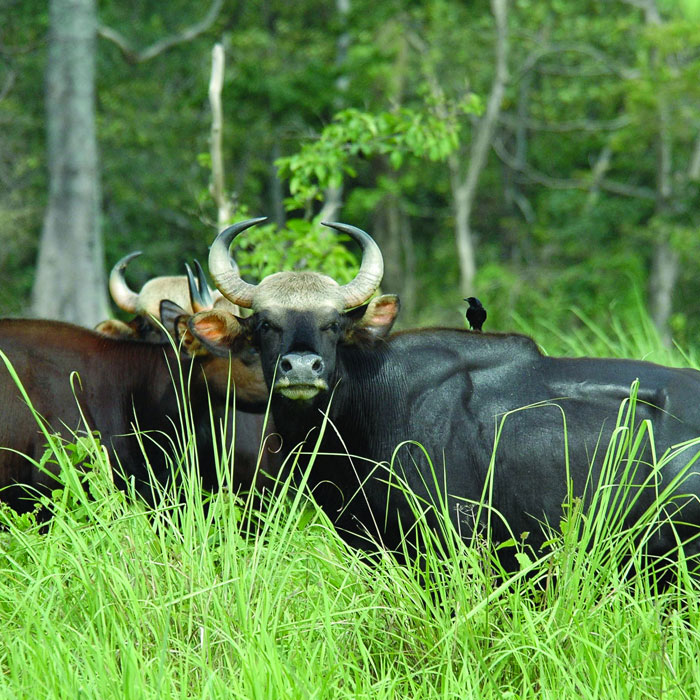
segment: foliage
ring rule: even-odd
[[[281,270],[306,269],[317,269],[334,278],[340,283],[348,283],[357,273],[357,260],[343,243],[350,240],[349,236],[339,234],[331,229],[323,226],[317,220],[311,221],[289,218],[282,230],[272,223],[257,226],[244,232],[233,253],[242,273],[258,281],[268,275]]]
[[[453,203],[447,159],[467,163],[473,124],[492,79],[493,25],[489,2],[351,0],[347,14],[318,1],[241,3],[225,0],[219,18],[209,31],[142,64],[130,64],[115,45],[101,37],[98,46],[98,128],[103,174],[103,216],[107,266],[135,248],[146,251],[134,273],[133,287],[158,274],[181,273],[184,260],[203,259],[216,231],[216,211],[209,192],[208,152],[209,112],[206,95],[213,42],[225,45],[224,143],[228,191],[237,217],[269,214],[279,228],[246,232],[241,252],[245,273],[254,278],[280,265],[297,266],[303,261],[343,277],[351,267],[346,251],[314,221],[327,188],[342,184],[342,206],[338,218],[375,233],[395,268],[393,279],[413,283],[416,303],[402,312],[402,324],[463,322],[454,243]],[[471,220],[477,247],[476,293],[489,308],[488,330],[510,329],[516,317],[532,321],[548,313],[552,322],[580,329],[580,320],[551,310],[575,307],[598,320],[635,313],[630,289],[647,289],[655,243],[665,239],[681,255],[671,323],[675,338],[684,344],[700,336],[699,226],[700,188],[690,172],[698,141],[698,27],[695,2],[658,2],[659,23],[652,25],[632,2],[514,0],[510,16],[510,77],[493,151],[483,175]],[[44,68],[48,12],[44,3],[5,0],[8,19],[0,28],[0,261],[2,313],[20,314],[26,309],[46,193],[42,95],[36,84]],[[145,47],[201,19],[203,7],[184,2],[127,4],[100,2],[100,22],[121,32],[134,46]],[[672,155],[671,194],[659,205],[660,104],[669,105],[667,140]],[[396,243],[383,232],[381,219],[397,211],[410,235]],[[610,155],[604,179],[597,183],[593,170],[604,152]],[[292,244],[290,231],[300,233],[304,243]]]
[[[291,207],[304,208],[310,200],[322,198],[325,190],[332,187],[339,188],[343,183],[343,175],[356,176],[353,160],[383,155],[387,157],[393,168],[399,169],[407,155],[437,161],[444,160],[457,147],[459,140],[459,115],[478,112],[481,104],[476,96],[470,95],[448,121],[429,112],[424,113],[408,108],[374,114],[353,109],[343,110],[335,115],[333,124],[327,126],[316,140],[302,146],[299,153],[277,160],[280,176],[289,181],[289,188],[292,196],[288,202]]]

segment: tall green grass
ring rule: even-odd
[[[634,468],[649,426],[634,427],[634,397],[623,404],[593,511],[607,517],[591,516],[574,497],[565,505],[560,522],[549,523],[549,544],[541,553],[520,549],[520,571],[504,572],[485,538],[466,546],[447,524],[438,534],[420,523],[411,536],[422,539],[425,556],[404,566],[387,554],[369,560],[349,549],[310,500],[286,481],[262,496],[262,506],[230,489],[231,454],[218,455],[223,487],[213,495],[201,492],[186,432],[172,460],[182,468],[182,490],[164,489],[153,508],[114,489],[104,451],[95,439],[78,441],[80,453],[54,440],[48,456],[62,465],[59,487],[49,504],[54,516],[44,525],[0,508],[0,697],[14,698],[500,698],[699,698],[700,597],[681,555],[669,572],[670,585],[659,591],[640,544],[654,533],[659,511],[646,514],[632,529],[621,525],[630,494],[606,487]],[[75,461],[91,464],[86,476],[72,466]],[[657,469],[671,455],[657,455]]]
[[[601,318],[595,320],[578,308],[571,309],[573,320],[565,332],[553,325],[545,315],[532,321],[516,315],[513,330],[531,335],[548,355],[564,355],[633,358],[675,366],[700,366],[699,358],[694,350],[673,345],[667,348],[662,342],[660,336],[649,315],[641,294],[636,291],[637,305],[628,307],[624,316],[616,315],[614,308],[600,310]]]

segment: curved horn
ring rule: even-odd
[[[188,282],[190,301],[192,308],[195,313],[213,308],[213,302],[206,281],[203,276],[204,274],[200,264],[195,260],[195,265],[197,272],[198,282],[196,282],[191,267],[186,262],[185,265]]]
[[[210,249],[208,264],[210,273],[217,287],[228,300],[245,308],[251,308],[253,295],[256,285],[247,283],[241,278],[239,269],[234,259],[229,256],[229,249],[232,241],[239,233],[256,224],[266,221],[266,216],[241,222],[228,227],[219,233]]]
[[[326,226],[348,235],[362,247],[362,259],[359,271],[352,281],[341,287],[344,299],[345,308],[349,309],[365,303],[378,288],[383,276],[383,258],[379,247],[367,233],[357,227],[341,223],[321,222]]]
[[[194,263],[197,275],[198,287],[204,303],[208,305],[208,308],[213,308],[213,301],[207,279],[203,269],[197,259],[194,259]]]
[[[109,289],[112,297],[117,306],[126,311],[133,313],[139,313],[139,295],[128,287],[123,273],[130,261],[141,254],[141,251],[135,251],[121,258],[114,266],[111,271],[109,279]]]
[[[202,297],[199,289],[195,281],[193,272],[189,264],[185,262],[186,273],[188,285],[190,304],[194,313],[207,309],[208,307]]]

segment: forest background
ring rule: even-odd
[[[489,309],[488,331],[541,325],[564,333],[591,318],[604,329],[616,318],[638,320],[640,307],[651,316],[664,341],[692,346],[700,336],[700,0],[430,0],[422,1],[214,0],[210,3],[94,0],[0,0],[0,314],[60,317],[90,326],[108,314],[105,273],[117,259],[136,248],[145,251],[128,273],[133,288],[155,275],[182,273],[184,261],[207,256],[207,248],[224,222],[266,214],[272,225],[250,233],[237,253],[251,280],[281,266],[313,265],[341,279],[351,273],[352,259],[317,222],[336,219],[366,229],[381,244],[386,266],[383,290],[402,296],[401,325],[464,324],[462,296],[477,295]],[[221,44],[226,64],[222,87],[222,164],[212,148],[212,50]]]

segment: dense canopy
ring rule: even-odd
[[[268,215],[277,225],[252,234],[238,257],[253,280],[280,264],[318,266],[339,277],[352,275],[353,257],[311,221],[327,214],[370,231],[385,252],[385,291],[402,295],[402,324],[465,324],[462,297],[477,295],[489,310],[489,329],[512,329],[520,318],[564,328],[581,324],[572,307],[606,327],[610,314],[620,318],[645,306],[667,338],[691,345],[700,329],[697,232],[700,165],[700,30],[697,2],[518,0],[464,3],[453,0],[370,2],[364,0],[249,3],[217,0],[206,6],[189,3],[120,3],[104,0],[97,9],[95,111],[100,180],[99,231],[104,241],[104,269],[133,249],[143,249],[133,285],[157,274],[181,273],[184,260],[204,256],[221,217],[212,193],[211,110],[208,94],[213,45],[222,43],[226,64],[222,88],[224,190],[231,219]],[[0,272],[0,313],[14,316],[27,313],[49,188],[46,106],[43,91],[52,34],[61,3],[16,2],[0,28]],[[256,239],[278,240],[282,261],[256,254]]]

